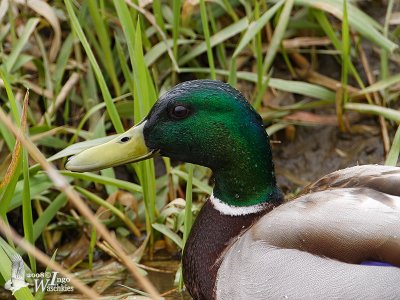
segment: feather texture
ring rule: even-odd
[[[236,240],[231,245],[223,255],[222,261],[217,277],[216,291],[217,299],[274,299],[278,298],[311,299],[323,298],[360,299],[400,299],[400,267],[362,266],[357,264],[365,260],[379,260],[400,266],[400,168],[368,165],[345,169],[328,175],[308,187],[302,196],[275,209],[261,218],[258,222]]]

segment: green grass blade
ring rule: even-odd
[[[125,54],[123,48],[117,38],[116,40],[116,47],[119,60],[122,72],[124,76],[125,81],[126,81],[131,94],[133,95],[134,93],[134,85],[133,76],[129,70],[128,64],[127,63]]]
[[[14,146],[12,150],[12,159],[6,173],[0,186],[0,216],[3,220],[7,220],[7,213],[9,209],[12,200],[14,196],[15,188],[17,184],[19,177],[21,173],[22,163],[23,150],[21,146],[20,142],[15,142]],[[21,120],[20,116],[19,105],[16,100],[14,96],[13,92],[6,75],[0,66],[0,75],[3,80],[6,90],[11,110],[11,113],[18,127],[21,127]]]
[[[0,122],[0,135],[1,137],[5,142],[7,146],[9,151],[13,151],[12,150],[15,144],[15,140],[14,136],[10,132],[5,126],[4,124]]]
[[[138,22],[137,28],[135,36],[135,44],[133,62],[134,60],[134,79],[136,90],[134,91],[138,94],[138,98],[135,98],[135,102],[140,105],[136,108],[139,108],[138,113],[135,117],[135,122],[141,121],[148,113],[156,100],[156,95],[154,85],[150,76],[146,63],[145,63],[142,45],[140,23]]]
[[[153,0],[153,10],[157,25],[158,25],[163,32],[166,32],[165,25],[162,13],[161,0]]]
[[[234,22],[237,22],[239,19],[232,6],[229,0],[223,0],[224,5],[226,12],[230,15]]]
[[[130,59],[133,61],[134,93],[134,112],[135,122],[138,122],[144,118],[148,113],[156,100],[156,92],[144,59],[141,36],[141,27],[138,21],[136,29],[133,53],[133,57]],[[153,159],[151,159],[138,163],[139,169],[138,176],[143,189],[143,193],[146,210],[146,226],[147,234],[151,236],[152,230],[151,224],[153,224],[155,220],[157,212],[156,209],[156,199],[155,176],[154,164]],[[150,242],[152,246],[152,239]]]
[[[302,95],[312,97],[317,99],[321,99],[329,101],[333,103],[335,102],[335,93],[323,87],[305,82],[280,79],[275,78],[271,78],[269,82],[269,86],[279,90]],[[236,75],[240,79],[252,82],[257,83],[257,74],[251,72],[243,71],[238,71]],[[181,68],[181,72],[186,73],[209,73],[209,68]],[[217,69],[216,73],[220,75],[228,76],[229,72],[225,70],[221,70]]]
[[[115,207],[110,203],[104,200],[95,194],[85,189],[75,185],[75,189],[89,200],[104,208],[109,210],[110,211],[122,221],[125,223],[125,224],[131,231],[136,237],[140,237],[141,235],[140,231],[138,229],[128,217],[122,212],[117,208]]]
[[[379,24],[370,17],[355,6],[349,3],[348,6],[348,18],[351,29],[352,28],[358,32],[363,36],[379,46],[382,47],[390,52],[392,52],[400,47],[395,43],[391,41],[378,31],[381,29]],[[296,5],[306,6],[310,6],[327,12],[342,20],[343,16],[343,0],[326,0],[322,1],[314,0],[296,0]]]
[[[172,47],[173,45],[173,39],[169,39],[164,42],[165,41],[161,41],[152,47],[145,55],[145,61],[147,66],[149,67],[155,63],[157,59],[159,59],[164,53],[168,51],[168,47]],[[189,40],[182,39],[178,39],[177,44],[180,45],[184,45],[193,43],[193,41]]]
[[[179,0],[173,0],[173,17],[174,15],[173,22],[173,26],[172,30],[173,34],[173,54],[175,59],[177,60],[178,56],[178,43],[179,31],[181,16],[181,1]]]
[[[34,175],[30,174],[30,189],[31,199],[38,196],[52,187],[53,187],[53,183],[50,180],[45,173],[39,173]],[[8,206],[7,210],[8,212],[16,208],[21,206],[23,201],[23,181],[21,180],[16,183],[16,185],[13,190],[13,194],[11,202]]]
[[[343,53],[342,47],[342,43],[341,42],[336,35],[335,31],[333,27],[330,23],[327,17],[323,11],[314,10],[312,11],[314,16],[325,33],[329,38],[336,49],[341,53]],[[365,88],[364,84],[354,65],[350,59],[346,59],[347,67],[347,69],[349,69],[351,73],[354,77],[361,88]]]
[[[35,242],[40,236],[43,232],[48,224],[52,221],[59,211],[64,205],[68,203],[68,200],[65,194],[62,193],[57,196],[47,207],[44,211],[38,218],[33,225],[33,238]]]
[[[360,103],[348,103],[343,107],[346,109],[356,111],[362,113],[371,114],[384,117],[384,118],[400,123],[400,111],[393,109],[380,106],[376,105]]]
[[[276,55],[279,48],[287,27],[290,17],[294,2],[294,0],[287,0],[282,10],[278,23],[276,27],[267,52],[264,62],[263,69],[263,73],[266,74],[270,68]]]
[[[229,70],[228,82],[230,85],[235,87],[237,84],[237,62],[236,58],[232,57],[231,60]]]
[[[191,229],[193,223],[192,204],[192,196],[193,198],[192,189],[192,185],[194,166],[193,164],[188,163],[187,165],[188,169],[188,173],[186,191],[186,199],[185,204],[183,234],[182,245],[181,250],[182,248],[182,254],[183,256],[183,251]],[[184,284],[183,283],[182,268],[181,268],[177,271],[180,272],[179,281],[179,290],[182,290]]]
[[[192,208],[192,196],[193,198],[192,189],[194,167],[194,165],[192,164],[187,164],[188,169],[188,173],[186,189],[186,194],[185,215],[184,227],[183,236],[183,246],[185,245],[191,229],[193,221]]]
[[[205,183],[194,177],[191,180],[192,184],[196,187],[201,191],[209,195],[211,195],[212,191],[212,187]],[[176,175],[187,181],[189,181],[189,177],[188,173],[182,171],[175,168],[171,170],[171,173]]]
[[[268,88],[272,74],[272,68],[271,70],[267,76],[266,77],[262,76],[261,77],[261,84],[260,82],[260,78],[258,72],[257,75],[257,86],[259,86],[259,88],[257,90],[257,95],[255,100],[254,101],[253,106],[257,111],[260,107],[264,96]]]
[[[117,187],[121,189],[124,189],[133,193],[137,192],[142,193],[142,187],[136,184],[122,180],[111,178],[106,177],[92,173],[78,173],[66,171],[60,171],[60,174],[73,178],[87,181],[94,182],[106,185],[109,185]]]
[[[242,38],[239,44],[236,48],[233,54],[233,57],[237,57],[237,56],[253,39],[264,27],[269,21],[276,13],[279,9],[285,2],[285,0],[280,0],[274,5],[270,8],[257,20],[250,23],[246,32]]]
[[[60,50],[60,52],[57,58],[55,70],[52,75],[54,86],[55,93],[58,94],[62,86],[62,80],[65,73],[69,58],[70,58],[72,51],[74,43],[74,34],[70,33],[64,41]]]
[[[389,152],[387,158],[385,162],[385,165],[394,166],[396,166],[397,162],[399,158],[400,152],[400,125],[397,130],[394,138],[393,143]]]
[[[13,208],[12,202],[15,198],[15,192],[18,181],[19,175],[20,177],[21,164],[21,160],[19,159],[17,163],[17,167],[6,187],[1,189],[0,192],[0,217],[6,220],[6,216],[7,212]],[[18,206],[20,206],[22,201],[21,199]]]
[[[11,113],[15,122],[19,127],[21,123],[19,115],[20,110],[20,106],[16,100],[13,93],[9,78],[8,77],[8,73],[5,72],[1,66],[0,69],[0,76],[3,81],[6,91],[9,102]]]
[[[154,223],[153,222],[152,227],[164,235],[169,238],[181,249],[182,249],[183,245],[182,239],[179,235],[174,232],[169,228],[166,225],[158,223]]]
[[[93,19],[93,23],[95,30],[96,34],[98,37],[101,48],[101,52],[98,55],[102,62],[110,78],[113,85],[116,96],[120,96],[120,85],[118,80],[114,63],[113,55],[111,49],[111,45],[110,36],[106,27],[103,21],[99,12],[99,8],[96,0],[88,0],[88,6],[91,18]]]
[[[323,87],[305,82],[279,79],[275,78],[271,78],[269,81],[269,86],[279,90],[311,97],[318,99],[328,100],[334,102],[335,100],[335,93]],[[240,78],[255,82],[256,82],[257,78],[256,79],[256,74],[248,72],[238,72],[238,78]]]
[[[23,221],[24,235],[24,239],[33,245],[34,245],[33,222],[32,207],[31,203],[30,184],[29,167],[28,158],[28,154],[25,148],[22,152],[22,159],[23,181],[23,196],[22,205]],[[35,258],[29,254],[30,266],[33,272],[36,272],[36,262]]]
[[[378,81],[364,89],[363,89],[357,93],[357,95],[361,95],[385,90],[386,89],[393,85],[394,85],[400,82],[400,74],[398,74],[388,78]]]
[[[53,84],[50,73],[51,73],[50,69],[50,65],[48,60],[47,57],[47,53],[43,42],[41,37],[40,36],[36,31],[34,34],[36,41],[36,43],[38,47],[41,54],[41,58],[43,70],[44,80],[45,82],[44,87],[54,95]]]
[[[125,2],[125,1],[114,0],[113,2],[117,12],[118,18],[121,23],[121,24],[126,42],[132,67],[133,69],[135,64],[134,60],[134,56],[135,36],[136,36],[135,29],[133,21],[129,12],[129,9]]]
[[[5,65],[7,72],[10,72],[22,51],[27,42],[28,42],[29,38],[35,29],[38,23],[39,23],[39,19],[37,18],[30,18],[24,27],[23,33],[22,34],[16,45],[14,46],[12,51],[6,60]]]
[[[124,130],[120,119],[118,113],[114,104],[101,70],[98,64],[87,40],[80,25],[75,13],[72,5],[71,0],[64,0],[68,14],[70,19],[71,25],[75,33],[78,37],[86,53],[91,64],[99,85],[109,114],[114,127],[118,133],[122,133]]]
[[[256,33],[256,34],[254,38],[254,53],[256,61],[257,79],[256,89],[258,92],[262,88],[263,82],[263,63],[262,42],[262,34],[261,30]],[[260,19],[260,5],[259,1],[255,1],[254,11],[255,19],[256,21]]]
[[[389,51],[385,49],[381,49],[380,54],[380,63],[381,61],[380,68],[381,72],[380,73],[380,77],[382,80],[386,80],[389,76]],[[393,0],[389,0],[388,2],[383,31],[383,35],[387,38],[389,33],[389,23],[393,8],[394,2]],[[385,104],[388,98],[388,92],[385,88],[382,92],[383,92],[383,103]]]
[[[270,136],[281,130],[286,128],[289,125],[285,123],[276,123],[272,125],[267,128],[266,127],[266,131]]]
[[[230,25],[221,30],[217,33],[210,37],[210,47],[212,48],[218,44],[223,42],[235,36],[239,33],[244,31],[248,26],[248,22],[247,18],[243,18],[237,22]],[[207,51],[207,46],[205,41],[200,43],[180,59],[179,60],[179,64],[182,65],[186,64],[187,62],[200,55]]]
[[[97,240],[97,232],[95,228],[96,227],[92,227],[92,229],[90,235],[90,240],[88,257],[89,269],[91,270],[93,269],[93,265],[94,253]]]
[[[341,49],[341,45],[339,40],[336,35],[336,33],[330,23],[324,12],[316,9],[311,11],[318,22],[320,26],[324,31],[327,36],[331,41],[335,48],[339,50]]]
[[[350,57],[350,39],[348,19],[347,10],[347,1],[345,0],[343,2],[343,8],[342,31],[342,63],[341,82],[344,94],[343,95],[343,103],[347,103],[348,99],[347,83],[348,81],[348,73]]]
[[[200,8],[203,31],[205,39],[207,51],[208,62],[210,70],[211,75],[211,79],[216,79],[216,75],[215,70],[214,61],[211,44],[210,39],[210,34],[207,15],[205,0],[200,0]]]
[[[128,8],[120,1],[116,1],[114,4],[117,10],[117,14],[119,15],[119,20],[123,26],[123,30],[126,41],[127,39],[127,44],[130,61],[133,69],[136,63],[134,62],[135,52],[134,48],[135,42],[135,29],[132,20],[130,16],[127,12]],[[137,77],[136,72],[131,72],[127,63],[126,54],[118,40],[116,38],[116,44],[117,52],[122,72],[127,83],[129,89],[136,100],[134,100],[134,118],[135,122],[139,121],[141,117],[139,110],[135,105],[139,105],[138,98],[134,96],[137,92],[135,88],[135,76]],[[139,164],[133,164],[133,169],[134,167],[136,173],[140,176],[140,168]]]
[[[222,43],[221,43],[216,46],[216,54],[217,60],[219,63],[220,67],[226,69],[227,67],[226,54],[226,49],[224,44]],[[216,21],[213,13],[211,10],[211,5],[207,6],[207,15],[210,16],[209,18],[211,29],[211,33],[216,33],[219,31],[219,27]]]

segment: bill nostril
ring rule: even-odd
[[[124,137],[119,140],[124,143],[129,141],[130,139],[130,137]]]

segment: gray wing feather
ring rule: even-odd
[[[250,229],[241,236],[226,252],[218,272],[216,288],[217,299],[400,299],[400,268],[392,267],[364,266],[356,264],[365,259],[384,260],[400,267],[400,168],[368,165],[349,168],[329,174],[307,188],[303,196],[280,206],[264,216]]]
[[[400,168],[396,167],[377,165],[362,165],[360,166],[356,166],[336,171],[325,176],[305,188],[302,194],[319,191],[323,191],[327,189],[361,187],[370,188],[376,191],[396,196],[400,196]]]
[[[294,249],[284,249],[273,247],[262,241],[252,242],[249,247],[247,237],[245,237],[239,243],[230,249],[220,268],[217,281],[216,294],[218,300],[295,299],[366,299],[370,300],[383,299],[400,299],[400,272],[399,268],[383,267],[371,267],[349,264],[332,260]],[[231,255],[232,253],[243,254],[239,255]]]

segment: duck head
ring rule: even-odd
[[[73,171],[92,171],[146,159],[158,154],[182,161],[197,164],[211,168],[214,174],[215,182],[214,195],[226,202],[233,205],[247,205],[255,203],[272,191],[271,187],[275,185],[274,171],[268,137],[263,127],[262,120],[259,115],[239,92],[229,85],[219,81],[207,80],[195,80],[181,83],[165,94],[156,102],[146,118],[138,124],[114,139],[104,144],[86,150],[68,160],[66,168]]]

